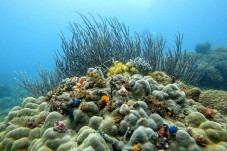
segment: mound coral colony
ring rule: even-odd
[[[110,150],[119,151],[155,151],[160,149],[173,151],[182,150],[196,150],[194,151],[210,150],[225,151],[227,144],[227,132],[225,128],[225,120],[221,114],[217,111],[203,106],[196,101],[200,93],[178,81],[172,80],[169,76],[162,72],[156,72],[145,76],[138,74],[136,69],[132,69],[133,74],[130,74],[130,67],[124,64],[117,62],[108,74],[106,78],[100,68],[89,68],[86,75],[81,77],[72,77],[64,79],[57,87],[53,89],[45,96],[37,98],[28,97],[23,100],[22,106],[15,106],[9,113],[5,121],[0,125],[1,129],[0,150],[4,151],[27,150],[49,150],[53,151],[58,150],[67,150],[78,151],[89,150],[106,151]],[[119,66],[125,68],[120,72],[127,72],[127,74],[115,72]]]

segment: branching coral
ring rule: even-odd
[[[38,72],[39,78],[33,79],[32,79],[25,73],[16,73],[17,79],[17,84],[21,87],[28,92],[28,94],[35,97],[44,96],[53,88],[56,87],[61,80],[61,79],[57,74],[55,71],[51,72],[49,72],[46,70],[42,68],[38,68]]]
[[[119,61],[113,64],[122,67],[115,68],[110,68],[108,76],[120,73],[123,74],[131,74],[138,73],[138,69],[134,68],[131,63],[127,63],[131,59],[135,59],[133,63],[143,72],[145,73],[151,69],[154,71],[163,71],[172,77],[185,81],[189,83],[197,82],[201,76],[197,71],[196,61],[195,57],[189,54],[181,49],[183,39],[183,35],[181,34],[176,35],[175,44],[176,48],[172,50],[169,49],[165,50],[165,41],[162,36],[155,37],[155,40],[151,33],[144,36],[135,33],[133,37],[125,24],[121,23],[115,18],[111,18],[109,19],[100,17],[100,21],[96,20],[94,16],[91,15],[92,20],[81,14],[79,14],[85,24],[83,25],[76,23],[70,25],[70,29],[72,33],[72,37],[70,41],[67,41],[63,34],[61,36],[62,48],[62,52],[57,53],[55,57],[55,69],[52,73],[44,72],[40,73],[41,81],[32,82],[27,76],[18,76],[20,85],[34,96],[42,94],[44,95],[55,86],[62,79],[68,77],[85,75],[88,67],[101,67],[105,72],[111,66],[114,59]],[[144,60],[136,59],[137,57],[145,59]],[[125,65],[120,63],[120,62],[126,63]],[[90,76],[94,76],[91,73]]]
[[[146,66],[146,68],[140,70],[146,71],[151,69],[156,72],[157,70],[166,72],[169,75],[174,77],[185,81],[189,83],[197,82],[199,78],[200,73],[196,72],[196,58],[185,51],[182,51],[182,47],[183,35],[179,33],[176,35],[175,44],[176,48],[172,50],[165,50],[165,41],[162,36],[155,37],[156,39],[149,33],[144,36],[139,36],[136,32],[135,36],[131,36],[125,25],[120,23],[116,18],[106,19],[101,18],[101,23],[92,16],[91,16],[93,20],[88,20],[90,19],[85,16],[81,14],[80,15],[85,24],[85,28],[79,24],[74,24],[70,26],[73,36],[72,40],[68,42],[62,34],[61,38],[62,42],[62,46],[64,54],[56,57],[56,62],[57,71],[61,73],[65,77],[76,75],[81,75],[85,73],[87,68],[96,66],[100,66],[105,70],[109,68],[112,64],[112,60],[117,60],[121,62],[126,62],[130,60],[130,59],[134,60],[135,67],[137,64],[140,68],[142,64],[138,64],[138,60],[137,57],[145,59],[139,62]],[[91,23],[94,21],[95,24]],[[86,43],[83,41],[87,41]]]

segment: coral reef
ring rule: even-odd
[[[9,86],[6,84],[4,84],[0,83],[0,98],[8,97],[12,94],[11,93]]]
[[[211,45],[209,42],[204,42],[206,43],[200,43],[196,44],[195,50],[197,53],[201,53],[204,54],[208,53],[209,49],[210,51]]]
[[[0,108],[1,106],[0,115],[0,122],[4,121],[5,115],[6,117],[8,113],[12,107],[16,106],[21,104],[21,102],[20,98],[21,96],[24,92],[24,90],[17,87],[16,88],[14,84],[8,84],[0,83]],[[19,94],[18,92],[20,92],[20,95]]]
[[[31,150],[43,151],[41,150],[56,151],[68,150],[75,151],[94,150],[135,151],[146,151],[167,150],[171,151],[180,150],[193,150],[197,151],[208,150],[227,150],[227,127],[226,122],[219,112],[210,108],[203,106],[192,97],[188,98],[177,83],[170,83],[164,84],[160,81],[156,81],[150,76],[144,76],[139,74],[127,75],[115,74],[107,78],[99,68],[88,68],[86,76],[80,77],[73,77],[63,80],[56,88],[51,90],[47,95],[37,98],[29,97],[24,99],[21,106],[17,106],[11,109],[9,113],[5,118],[4,122],[0,123],[0,150],[4,151]]]
[[[218,47],[216,48],[210,48],[209,51],[204,52],[206,53],[202,53],[196,54],[198,62],[197,64],[199,73],[200,72],[203,72],[203,76],[201,80],[199,81],[198,86],[207,89],[214,89],[227,90],[226,84],[227,86],[227,81],[225,77],[227,77],[227,60],[225,59],[227,56],[227,48],[223,47]]]
[[[20,101],[17,101],[17,100],[10,97],[2,97],[4,98],[0,98],[0,108],[1,106],[0,115],[0,121],[3,121],[5,116],[7,116],[7,115],[11,108],[15,106],[20,105]]]

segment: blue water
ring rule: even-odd
[[[136,31],[141,34],[148,32],[155,34],[161,34],[169,41],[170,46],[174,41],[174,37],[177,32],[184,33],[184,41],[183,48],[189,50],[194,50],[195,46],[198,42],[204,42],[209,41],[212,46],[227,46],[227,14],[226,12],[227,0],[192,0],[188,1],[178,0],[124,0],[120,1],[112,0],[70,0],[64,1],[56,0],[40,1],[26,0],[20,1],[16,0],[0,1],[0,83],[14,83],[15,72],[26,71],[30,76],[35,76],[36,71],[36,67],[40,65],[48,69],[52,69],[54,62],[54,50],[61,50],[61,43],[58,34],[62,32],[70,39],[70,33],[68,29],[69,22],[81,22],[79,15],[74,11],[77,11],[86,15],[90,13],[94,15],[98,14],[104,17],[117,17],[119,21],[124,23],[129,26],[131,31]]]

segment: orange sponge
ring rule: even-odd
[[[106,102],[104,103],[108,103],[110,100],[110,98],[108,96],[104,95],[101,97],[101,101]]]

